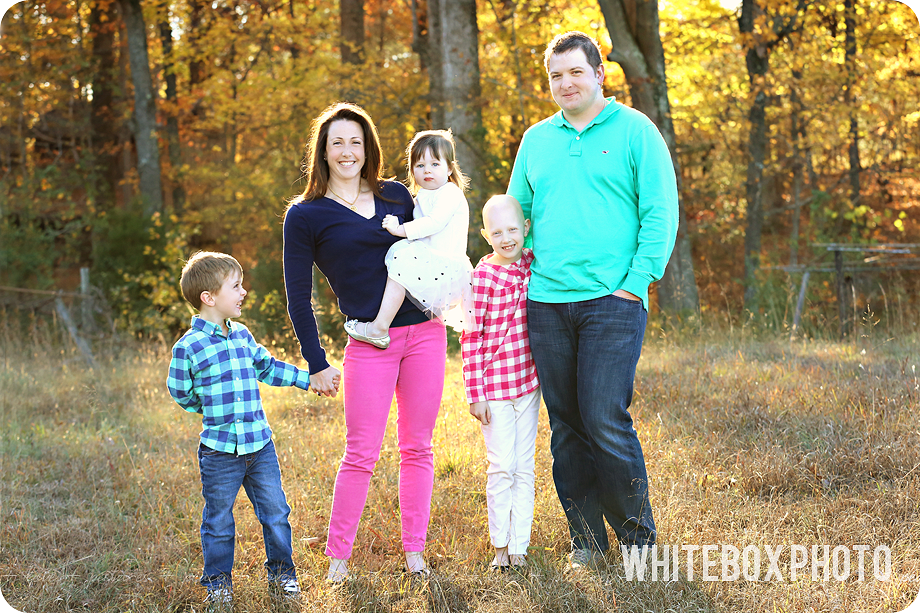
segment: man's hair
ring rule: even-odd
[[[180,279],[180,285],[184,298],[197,310],[201,310],[201,293],[207,291],[213,294],[218,292],[226,279],[235,272],[242,276],[242,267],[234,257],[223,253],[202,251],[194,254],[186,263],[182,271]]]
[[[586,57],[588,62],[596,72],[602,64],[602,58],[600,49],[598,44],[594,39],[579,31],[570,31],[558,35],[550,42],[546,49],[544,56],[544,68],[548,72],[548,65],[551,56],[555,54],[564,54],[576,49],[581,49]]]

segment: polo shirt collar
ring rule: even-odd
[[[199,315],[193,315],[191,322],[191,327],[204,333],[210,336],[217,335],[223,336],[223,331],[219,325],[205,320]],[[233,333],[233,320],[227,319],[225,323],[229,332]]]
[[[586,130],[596,124],[602,123],[619,110],[619,106],[614,96],[605,98],[607,102],[604,108],[592,121],[588,123],[582,131]],[[550,123],[557,127],[565,127],[576,130],[565,118],[561,109],[550,118]]]

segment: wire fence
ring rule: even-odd
[[[39,322],[45,322],[53,328],[60,328],[66,340],[73,343],[90,366],[94,368],[98,366],[92,347],[93,341],[109,338],[115,334],[115,324],[109,306],[100,289],[91,285],[88,268],[81,268],[81,286],[79,292],[59,290],[43,290],[4,286],[0,286],[0,311],[6,327],[19,326],[30,336],[34,335]]]

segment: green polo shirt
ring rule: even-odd
[[[676,178],[667,146],[655,125],[643,114],[610,98],[604,110],[579,133],[560,112],[532,126],[524,135],[512,172],[507,192],[521,203],[525,216],[531,220],[532,247],[535,255],[528,296],[535,301],[549,303],[579,302],[609,295],[620,288],[639,296],[647,309],[648,286],[662,276],[674,245],[678,224],[678,206]]]

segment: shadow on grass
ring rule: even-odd
[[[400,573],[388,577],[380,574],[364,576],[357,576],[343,585],[329,588],[332,597],[336,599],[341,610],[353,613],[389,613],[395,611],[406,611],[425,610],[437,613],[465,613],[471,611],[469,604],[472,595],[461,584],[443,575],[434,574],[427,580],[419,580]]]
[[[612,554],[613,562],[597,570],[573,572],[557,560],[539,556],[531,556],[530,566],[523,572],[513,571],[505,575],[510,583],[518,584],[531,602],[532,610],[550,613],[589,613],[610,611],[644,613],[648,611],[669,611],[713,613],[719,610],[709,595],[702,591],[698,585],[682,580],[669,582],[663,581],[629,581],[623,576],[618,554]]]

